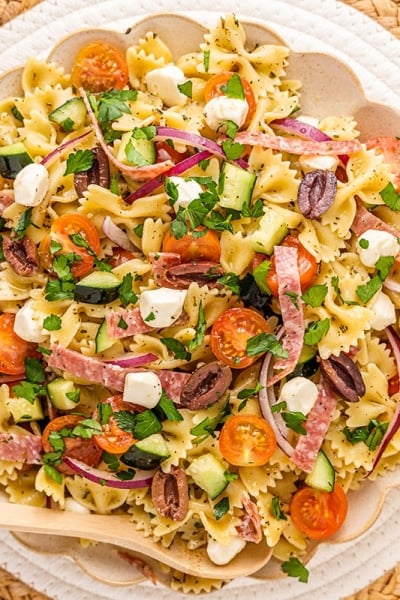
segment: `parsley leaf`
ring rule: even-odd
[[[297,557],[291,557],[290,559],[282,563],[281,567],[282,571],[292,577],[297,577],[301,583],[307,583],[309,576],[309,572],[306,568],[300,561]]]
[[[380,195],[384,202],[391,210],[396,211],[400,211],[400,192],[399,194],[391,181],[386,186],[380,193]]]
[[[320,321],[314,321],[309,323],[305,332],[303,342],[307,345],[312,346],[317,344],[326,334],[329,330],[330,326],[330,321],[328,317]]]
[[[240,294],[240,290],[239,277],[237,274],[233,273],[227,273],[221,277],[217,279],[217,282],[229,288],[235,294],[239,296]]]
[[[192,90],[193,84],[191,80],[187,80],[182,84],[178,84],[178,88],[180,92],[189,98],[192,98]]]
[[[236,160],[241,156],[245,149],[244,145],[234,141],[230,139],[227,139],[222,142],[222,147],[224,151],[225,155],[228,160]]]
[[[63,476],[56,468],[49,464],[44,464],[44,471],[47,476],[52,479],[58,484],[61,485],[63,481]]]
[[[125,431],[130,432],[137,439],[143,439],[154,433],[158,433],[161,429],[161,424],[152,410],[146,410],[141,413],[135,414],[128,411],[120,411],[113,413],[119,427]]]
[[[247,340],[246,351],[247,356],[255,356],[266,352],[270,352],[275,356],[283,358],[288,358],[288,352],[283,348],[281,344],[277,339],[275,335],[265,333],[261,333]]]
[[[287,520],[287,516],[283,513],[281,508],[280,503],[279,497],[275,496],[272,500],[271,505],[271,511],[274,517],[278,520]]]
[[[207,417],[190,430],[191,435],[196,436],[192,443],[197,444],[201,443],[210,436],[216,437],[215,431],[218,426],[230,413],[230,407],[228,399],[224,405],[216,416],[212,418],[211,417]]]
[[[44,319],[43,324],[43,328],[49,331],[53,331],[58,330],[60,329],[62,324],[62,320],[58,315],[52,314],[51,314]]]
[[[383,281],[388,277],[390,270],[393,265],[395,261],[395,260],[394,256],[383,256],[378,259],[378,260],[375,265],[376,268],[378,273],[379,278]]]
[[[351,429],[347,426],[342,430],[347,440],[353,445],[362,441],[372,452],[379,446],[388,427],[389,423],[387,422],[380,422],[373,418],[368,425],[358,427]]]
[[[218,520],[222,518],[229,510],[230,506],[228,497],[224,497],[226,498],[223,498],[218,502],[214,505],[213,510],[215,519]]]
[[[382,285],[381,279],[377,274],[371,278],[367,284],[359,285],[356,290],[356,293],[363,303],[365,304],[381,289]]]
[[[121,303],[124,307],[128,306],[130,304],[137,304],[138,298],[132,288],[133,282],[133,278],[131,273],[126,273],[123,278],[122,282],[118,289],[119,299]]]
[[[95,111],[102,128],[103,129],[109,126],[110,122],[121,117],[124,113],[128,114],[131,112],[127,102],[136,100],[138,93],[136,90],[112,90],[98,95],[97,101],[92,95],[90,98],[91,102],[95,101]]]
[[[178,360],[183,360],[190,361],[191,355],[183,344],[178,340],[174,338],[161,338],[160,341],[174,354],[174,358]]]
[[[230,98],[234,98],[244,100],[245,98],[245,94],[243,88],[242,82],[240,76],[235,72],[230,79],[225,84],[220,87],[221,92],[226,96]]]
[[[298,411],[285,411],[281,413],[283,419],[288,427],[295,432],[302,435],[306,435],[306,431],[302,424],[306,421],[306,416],[302,413]]]
[[[157,407],[161,409],[165,416],[167,420],[176,421],[182,421],[183,417],[176,407],[173,401],[168,398],[164,391],[163,391],[162,395],[158,404],[157,403]]]
[[[32,207],[30,207],[23,212],[19,219],[14,231],[18,240],[21,240],[24,236],[27,228],[28,228],[31,223],[32,209],[33,211]]]
[[[22,381],[14,386],[13,387],[13,392],[16,397],[23,398],[32,404],[33,404],[38,396],[46,396],[46,389],[43,385],[27,381]]]
[[[314,308],[321,306],[327,294],[328,290],[327,284],[322,284],[320,285],[315,285],[310,287],[301,297],[304,302],[310,306]]]
[[[69,299],[73,299],[74,295],[75,284],[72,282],[65,281],[58,279],[49,279],[46,285],[45,290],[45,296],[46,300],[51,301],[55,301]]]
[[[198,320],[196,328],[196,333],[192,340],[189,340],[187,346],[189,351],[192,352],[200,346],[203,342],[207,325],[202,304],[200,301],[198,312]]]
[[[89,170],[93,165],[95,158],[95,156],[92,150],[77,150],[76,152],[69,155],[67,159],[66,165],[66,169],[63,175],[73,174],[83,172]]]
[[[210,63],[210,50],[205,50],[203,53],[203,64],[205,72],[208,72]]]

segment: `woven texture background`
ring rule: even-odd
[[[367,15],[396,36],[400,38],[400,0],[342,0],[342,1]],[[342,600],[400,600],[400,562],[396,568],[385,574],[372,584],[353,595]],[[30,588],[7,572],[0,568],[0,600],[51,600],[46,596]],[[42,0],[0,0],[0,26],[37,4]]]

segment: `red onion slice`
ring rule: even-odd
[[[62,144],[56,148],[43,158],[41,162],[42,165],[48,167],[66,150],[73,147],[83,139],[87,137],[92,132],[90,130],[80,135],[67,141]]]
[[[118,246],[126,250],[133,250],[133,245],[125,231],[124,231],[114,223],[112,219],[107,215],[104,219],[102,226],[102,230],[107,237]]]
[[[400,426],[400,402],[397,402],[395,411],[391,421],[386,431],[380,444],[371,469],[367,474],[367,478],[373,472],[393,437],[397,432]],[[385,330],[394,355],[398,372],[400,373],[400,340],[396,332],[390,327]]]
[[[141,355],[127,355],[117,358],[109,359],[105,359],[104,363],[105,362],[119,366],[123,368],[133,368],[142,366],[158,360],[158,356],[152,353],[146,353]]]
[[[201,149],[206,150],[215,155],[225,158],[225,154],[220,146],[214,141],[195,133],[170,127],[158,126],[156,135],[151,139],[158,141],[172,140],[173,141],[182,142],[189,146]]]
[[[124,199],[125,203],[130,204],[139,198],[146,197],[162,185],[167,177],[177,176],[182,174],[198,164],[200,162],[209,158],[212,155],[209,151],[205,150],[195,154],[181,161],[160,175],[146,182],[142,185],[139,188]]]
[[[128,480],[124,480],[120,479],[113,474],[102,470],[91,467],[79,460],[66,456],[65,456],[62,461],[69,466],[75,473],[93,482],[103,486],[121,489],[132,489],[146,487],[150,485],[155,471],[148,471],[136,470],[134,477]]]

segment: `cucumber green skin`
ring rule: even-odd
[[[220,203],[223,207],[238,211],[242,210],[244,204],[250,203],[253,191],[256,181],[255,175],[231,163],[225,162],[222,167],[219,182]]]
[[[120,459],[123,463],[131,467],[147,470],[151,470],[157,468],[163,460],[169,456],[169,452],[165,442],[161,435],[162,434],[154,434],[135,443]]]
[[[87,113],[84,102],[81,98],[75,97],[68,100],[49,114],[49,120],[56,123],[64,128],[63,123],[70,123],[72,127],[68,127],[67,130],[74,130],[78,129],[84,125]]]
[[[74,295],[74,300],[80,302],[99,305],[102,304],[106,304],[115,300],[118,298],[119,291],[119,287],[115,288],[96,288],[84,285],[79,283],[75,286]]]
[[[305,482],[309,486],[322,491],[332,492],[334,488],[336,475],[334,468],[325,453],[321,450],[319,450],[313,469],[306,477]]]
[[[63,410],[70,410],[76,408],[80,402],[73,402],[66,394],[75,390],[76,390],[75,385],[71,381],[61,378],[57,378],[47,383],[47,392],[51,402],[56,409]]]
[[[207,454],[194,459],[187,470],[187,472],[193,479],[196,484],[207,493],[212,500],[218,497],[226,488],[229,482],[226,477],[225,473],[226,471],[223,464],[211,454]]]
[[[17,175],[24,167],[33,162],[32,158],[26,150],[24,145],[21,143],[17,143],[0,148],[0,175],[5,178],[14,179]]]
[[[107,324],[105,318],[98,328],[95,338],[96,353],[100,353],[113,346],[115,340],[109,337],[107,330]]]

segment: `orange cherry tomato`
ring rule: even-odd
[[[127,64],[124,52],[110,44],[99,41],[95,41],[81,48],[77,54],[72,68],[71,77],[72,84],[77,88],[82,87],[86,90],[92,93],[99,93],[114,89],[123,89],[128,83],[129,76]]]
[[[260,466],[265,464],[269,461],[277,447],[276,437],[269,423],[264,419],[256,415],[250,414],[241,414],[230,417],[224,424],[219,435],[219,447],[222,455],[230,464],[238,466]]]
[[[132,406],[122,400],[122,395],[118,394],[107,399],[105,403],[110,405],[114,414],[111,414],[106,423],[102,424],[102,433],[98,435],[92,436],[97,445],[103,450],[112,454],[123,454],[137,441],[131,433],[120,428],[114,413],[121,411],[127,411],[131,410]],[[96,410],[94,417],[97,418],[98,414]]]
[[[2,313],[0,316],[0,373],[11,375],[23,375],[25,372],[25,358],[31,358],[39,356],[36,350],[37,344],[25,341],[14,332],[14,327],[15,315],[11,313]]]
[[[246,352],[247,343],[249,339],[261,333],[269,333],[271,330],[268,323],[261,314],[250,308],[235,307],[226,310],[220,315],[214,323],[211,330],[211,349],[215,356],[226,365],[236,369],[242,369],[248,367],[257,360],[258,356],[248,356]]]
[[[326,539],[336,533],[344,523],[347,513],[347,508],[348,504],[346,495],[343,489],[339,484],[335,484],[334,491],[328,492],[314,489],[308,486],[303,487],[295,493],[291,502],[290,509],[291,518],[298,529],[311,539],[318,540]]]
[[[297,249],[298,253],[298,266],[300,277],[301,288],[304,293],[314,282],[318,272],[318,264],[315,258],[300,242],[296,236],[292,235],[289,235],[283,240],[282,245],[289,246]],[[274,255],[272,255],[270,267],[267,274],[266,281],[268,287],[274,296],[278,296],[278,283],[276,271]]]
[[[218,236],[214,230],[207,230],[204,226],[200,226],[178,239],[176,239],[169,229],[163,239],[162,250],[165,252],[178,253],[181,257],[182,262],[186,262],[202,260],[206,261],[219,262],[221,253],[220,242]]]
[[[398,192],[400,192],[400,139],[393,137],[377,137],[371,139],[366,142],[367,149],[374,149],[376,153],[383,155],[385,162],[391,165],[392,171],[395,176],[394,184]]]
[[[215,97],[224,95],[224,89],[227,84],[232,78],[233,75],[238,75],[237,73],[229,72],[224,72],[213,75],[207,82],[204,91],[205,102],[207,102]],[[245,99],[248,105],[248,111],[246,120],[243,126],[245,128],[249,125],[256,109],[256,99],[252,88],[249,82],[244,78],[239,75],[242,86]]]
[[[42,241],[39,248],[39,253],[44,268],[49,271],[52,271],[52,264],[54,256],[72,253],[78,257],[71,267],[71,272],[75,278],[80,278],[87,274],[93,268],[94,262],[93,252],[97,256],[100,251],[100,239],[95,226],[87,217],[78,213],[67,213],[54,220],[49,233]],[[78,234],[90,248],[90,251],[84,247],[75,244],[71,238],[74,234]],[[63,247],[52,254],[51,245],[52,241],[61,245]]]
[[[72,431],[85,417],[79,415],[69,414],[53,418],[46,426],[42,434],[42,446],[45,453],[54,452],[54,448],[51,442],[51,434],[55,432],[62,432],[65,448],[63,455],[75,459],[80,460],[89,466],[94,467],[98,465],[101,459],[102,451],[95,443],[92,438],[73,437]],[[74,473],[66,464],[61,463],[57,468],[61,472],[68,474]]]

